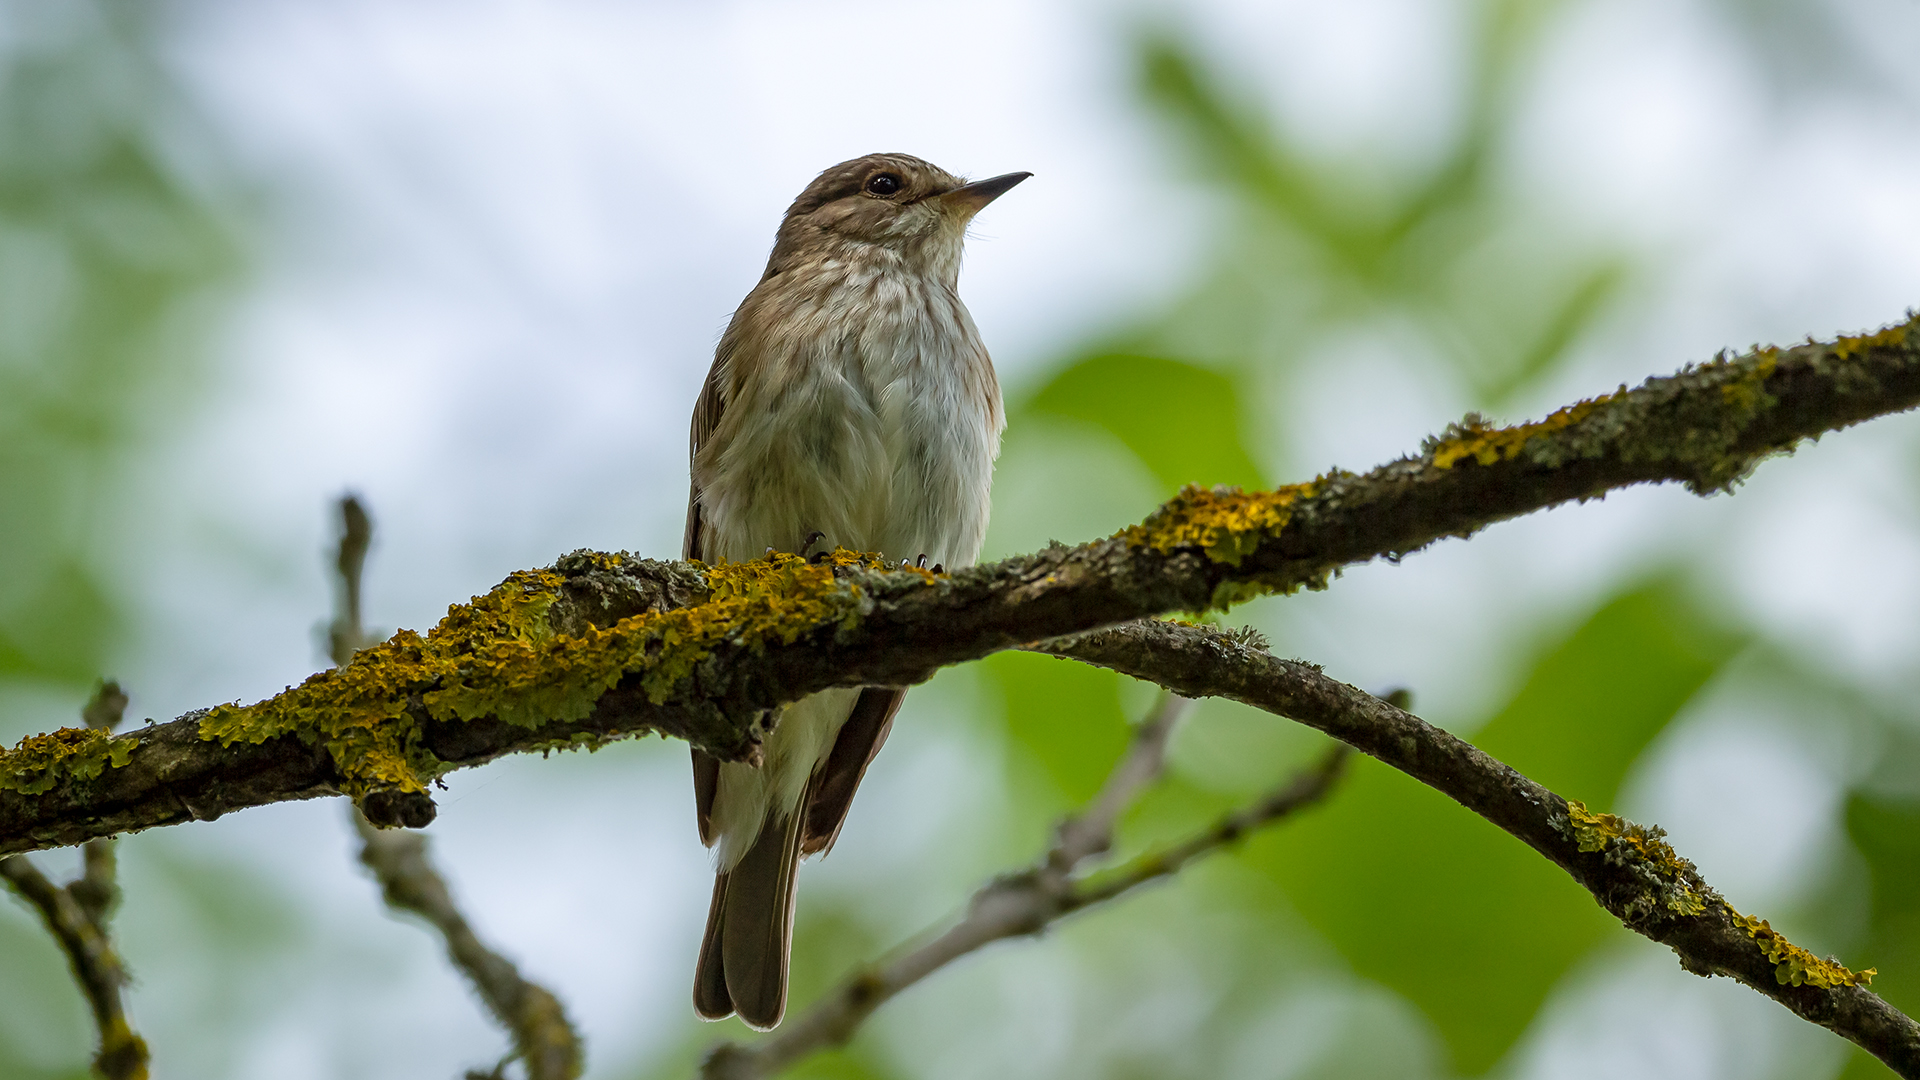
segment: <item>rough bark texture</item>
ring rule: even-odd
[[[1406,554],[1446,536],[1466,536],[1491,523],[1636,483],[1673,480],[1702,492],[1728,488],[1763,457],[1815,435],[1920,404],[1920,317],[1876,334],[1720,360],[1565,409],[1538,423],[1496,430],[1468,419],[1410,456],[1361,475],[1337,472],[1279,492],[1247,494],[1189,489],[1139,525],[1113,538],[1014,558],[941,577],[838,560],[831,566],[782,566],[751,582],[739,570],[579,553],[509,582],[545,605],[539,627],[460,643],[460,664],[511,644],[529,658],[513,678],[489,690],[500,711],[451,719],[432,705],[451,677],[441,668],[414,681],[376,669],[382,650],[405,651],[405,634],[356,656],[340,681],[298,688],[310,705],[358,674],[373,671],[392,715],[364,726],[403,749],[414,771],[397,781],[355,771],[336,737],[283,723],[223,745],[205,713],[94,743],[38,736],[0,758],[0,854],[77,843],[93,837],[216,816],[260,804],[353,790],[376,824],[424,824],[433,814],[424,786],[435,774],[513,752],[550,749],[650,731],[686,739],[728,760],[752,757],[769,708],[828,686],[913,684],[942,667],[1029,642],[1159,614],[1222,605],[1254,594],[1320,586],[1342,566]],[[620,647],[617,667],[597,668],[573,655],[596,627]],[[721,599],[749,593],[760,606],[716,623]],[[542,722],[541,702],[579,704],[577,719]],[[480,599],[451,610],[446,627],[479,610]],[[367,709],[365,686],[350,708]]]
[[[1185,697],[1227,697],[1316,728],[1442,792],[1523,842],[1565,871],[1629,929],[1670,947],[1690,973],[1731,977],[1868,1050],[1903,1077],[1920,1077],[1920,1025],[1864,987],[1865,979],[1792,946],[1762,921],[1740,914],[1701,879],[1694,866],[1661,841],[1660,834],[1607,815],[1593,815],[1475,747],[1375,696],[1328,677],[1311,665],[1276,658],[1210,628],[1153,621],[1055,639],[1040,649],[1149,680]]]

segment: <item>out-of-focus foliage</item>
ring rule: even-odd
[[[1393,770],[1366,760],[1328,811],[1252,845],[1248,856],[1281,881],[1306,918],[1351,960],[1356,971],[1403,994],[1436,1022],[1462,1072],[1478,1074],[1494,1065],[1522,1032],[1558,981],[1606,935],[1626,933],[1559,869],[1448,799]],[[1514,700],[1474,734],[1474,744],[1532,778],[1593,805],[1611,807],[1624,774],[1650,742],[1734,652],[1739,642],[1710,627],[1670,582],[1661,582],[1616,596],[1536,661]]]
[[[197,373],[203,300],[236,269],[234,240],[208,196],[183,179],[162,142],[168,116],[164,81],[147,52],[151,14],[144,5],[12,2],[0,9],[6,39],[0,42],[0,565],[0,679],[26,678],[78,685],[99,677],[120,605],[108,569],[120,543],[110,501],[123,463],[173,414]]]
[[[1501,2],[1476,5],[1470,18],[1475,28],[1454,136],[1428,164],[1395,168],[1383,162],[1317,160],[1257,108],[1236,96],[1174,35],[1143,40],[1141,62],[1146,93],[1177,128],[1196,169],[1230,189],[1245,217],[1214,271],[1185,306],[1141,335],[1174,346],[1198,338],[1206,358],[1240,366],[1289,360],[1342,326],[1406,320],[1487,406],[1496,407],[1558,362],[1603,309],[1623,280],[1626,263],[1614,252],[1581,250],[1518,208],[1494,167],[1509,139],[1518,102],[1517,70],[1530,57],[1555,2]],[[1221,341],[1219,328],[1280,319],[1286,324]]]
[[[1920,737],[1907,725],[1890,725],[1887,745],[1873,774],[1849,797],[1842,815],[1847,835],[1866,862],[1870,881],[1868,928],[1860,953],[1871,958],[1881,972],[1872,989],[1911,1015],[1920,1012],[1920,783]],[[1864,1053],[1852,1054],[1844,1078],[1852,1080],[1889,1076],[1886,1068]]]
[[[1411,326],[1481,402],[1494,407],[1560,363],[1614,294],[1626,271],[1617,254],[1572,250],[1516,211],[1491,167],[1512,124],[1515,69],[1527,56],[1550,5],[1487,4],[1477,10],[1478,35],[1455,137],[1433,163],[1399,176],[1368,162],[1318,161],[1253,107],[1222,89],[1222,80],[1175,36],[1150,36],[1140,46],[1147,94],[1172,121],[1197,168],[1233,196],[1237,221],[1214,269],[1176,310],[1129,335],[1134,351],[1100,354],[1066,367],[1031,395],[1014,421],[1065,415],[1112,432],[1166,484],[1240,482],[1258,474],[1238,432],[1243,415],[1265,426],[1285,423],[1259,392],[1264,368],[1287,367],[1323,338],[1355,325],[1397,321]],[[1331,809],[1253,845],[1248,857],[1284,883],[1293,905],[1362,975],[1407,996],[1437,1026],[1459,1069],[1478,1074],[1502,1058],[1564,974],[1606,934],[1608,920],[1579,889],[1524,848],[1415,782],[1363,762]],[[1702,634],[1672,589],[1625,593],[1539,663],[1521,695],[1480,733],[1491,751],[1604,805],[1632,761],[1731,652],[1722,636]],[[1056,701],[1069,692],[1064,674],[1041,668],[1020,686],[1034,700]],[[1020,718],[1021,741],[1060,736],[1059,706]],[[1066,736],[1060,757],[1092,754]],[[1114,758],[1108,750],[1080,768],[1096,771]],[[1168,401],[1180,403],[1171,419],[1152,421]]]
[[[1048,490],[1064,505],[1079,487],[1262,483],[1306,478],[1268,434],[1293,430],[1287,387],[1334,342],[1373,333],[1430,362],[1433,382],[1479,408],[1508,409],[1565,370],[1607,317],[1625,311],[1640,256],[1573,236],[1515,192],[1508,164],[1533,71],[1572,0],[1456,0],[1462,32],[1449,130],[1422,155],[1314,150],[1235,75],[1263,63],[1261,42],[1217,56],[1165,25],[1133,40],[1141,99],[1164,133],[1170,170],[1211,188],[1221,214],[1213,248],[1166,308],[1103,330],[1010,394],[1011,433],[998,491]],[[1361,761],[1331,804],[1143,895],[1080,917],[1038,942],[1010,942],[967,960],[883,1011],[847,1049],[808,1060],[794,1075],[870,1078],[1010,1074],[1192,1078],[1480,1075],[1508,1070],[1549,1000],[1607,952],[1654,948],[1618,928],[1578,888],[1524,847],[1402,775]],[[177,167],[175,137],[189,128],[155,61],[153,10],[133,3],[0,0],[0,564],[0,684],[82,689],[109,656],[122,602],[113,574],[114,496],[130,462],[193,388],[208,302],[234,276],[238,254],[220,203]],[[1468,734],[1486,749],[1567,795],[1609,810],[1681,716],[1753,669],[1755,630],[1704,604],[1684,556],[1658,577],[1615,582],[1572,617],[1558,597],[1511,615],[1542,647],[1516,664],[1518,689]],[[928,846],[901,877],[1010,869],[1041,851],[1055,820],[1095,792],[1152,696],[1117,675],[1013,653],[915,690],[908,716],[944,692],[965,700],[987,774],[966,780],[994,801],[951,847]],[[1767,672],[1884,740],[1883,764],[1847,795],[1836,823],[1860,858],[1833,860],[1832,904],[1761,914],[1882,971],[1874,987],[1910,1011],[1920,1008],[1920,797],[1896,780],[1920,768],[1900,724],[1787,664]],[[134,903],[188,944],[204,992],[153,1040],[160,1072],[232,1072],[234,1027],[252,1023],[286,969],[286,898],[247,881],[245,870],[160,854]],[[1172,773],[1125,821],[1125,850],[1182,833],[1282,777],[1321,748],[1320,736],[1237,706],[1204,703],[1176,740]],[[0,919],[0,1076],[44,1080],[83,1076],[90,1033],[56,951],[27,919]],[[794,954],[791,1015],[906,933],[861,892],[803,889]],[[1719,0],[1763,69],[1852,73],[1850,23],[1837,3]],[[594,1075],[686,1076],[712,1039],[747,1036],[737,1024],[697,1025],[688,1016],[674,1046],[638,1064],[595,1060]],[[1277,599],[1240,616],[1285,626],[1291,602]],[[1071,541],[1108,524],[1049,519]],[[1886,1075],[1876,1063],[1853,1057],[1847,1076]],[[1048,455],[1065,445],[1086,450],[1069,468]],[[1003,1041],[1038,1026],[1046,1035],[1009,1050]],[[1013,1066],[972,1066],[989,1051]]]
[[[239,263],[238,243],[220,199],[187,179],[168,140],[184,134],[152,52],[154,12],[148,4],[14,1],[0,4],[0,567],[0,690],[27,686],[71,697],[76,717],[88,683],[102,676],[121,625],[126,583],[114,579],[115,560],[130,542],[114,505],[135,455],[175,423],[200,377],[210,303],[233,279]],[[51,939],[23,914],[0,921],[0,1075],[21,1080],[84,1076],[92,1038],[80,998]],[[16,737],[22,717],[9,715],[0,734]]]
[[[1607,315],[1622,310],[1634,256],[1577,239],[1516,196],[1500,169],[1545,32],[1572,4],[1487,1],[1459,5],[1469,30],[1452,136],[1424,161],[1315,153],[1236,86],[1231,71],[1170,30],[1146,34],[1137,47],[1145,97],[1166,122],[1188,172],[1224,196],[1223,226],[1213,258],[1168,310],[1111,332],[1016,396],[1012,427],[1103,432],[1170,491],[1179,485],[1302,479],[1250,434],[1288,428],[1287,403],[1275,393],[1305,361],[1353,332],[1384,334],[1433,364],[1464,400],[1498,411],[1564,370]],[[1485,1074],[1500,1067],[1555,993],[1600,950],[1634,948],[1635,941],[1556,868],[1443,797],[1393,771],[1362,760],[1330,807],[1252,841],[1239,861],[1281,886],[1279,896],[1207,876],[1180,884],[1238,911],[1246,956],[1274,949],[1344,970],[1306,977],[1338,1001],[1346,979],[1384,989],[1430,1023],[1442,1056],[1421,1067],[1420,1035],[1402,1019],[1293,1046],[1284,1068],[1315,1075]],[[1612,807],[1625,778],[1709,684],[1731,675],[1753,635],[1726,612],[1705,612],[1682,564],[1657,578],[1626,583],[1535,658],[1515,696],[1472,734],[1478,745],[1569,796]],[[1005,696],[1004,731],[1025,814],[1056,815],[1089,792],[1120,751],[1122,680],[1019,657],[987,668]],[[1854,801],[1846,820],[1874,872],[1871,942],[1852,956],[1920,959],[1910,867],[1916,804]],[[1186,1030],[1153,1075],[1246,1075],[1245,1062],[1197,1049],[1234,1041],[1254,1018],[1302,983],[1297,965],[1252,966],[1217,957],[1197,975],[1223,986],[1209,1019]],[[1182,735],[1213,771],[1274,777],[1313,746],[1312,738],[1275,738],[1271,719],[1208,705]],[[1201,783],[1190,770],[1167,782],[1130,820],[1135,844],[1180,833],[1232,801],[1236,784]],[[1085,933],[1115,949],[1166,926],[1141,915],[1108,911],[1112,929]],[[1779,912],[1828,942],[1849,940],[1842,903],[1830,911]],[[1048,464],[1024,458],[1017,440],[1002,465],[1002,480]],[[1083,1055],[1124,1034],[1080,1032]],[[1559,624],[1561,608],[1545,597],[1529,618]],[[1055,486],[1100,482],[1055,469]],[[1151,975],[1132,971],[1134,993],[1151,994]],[[1114,988],[1088,986],[1088,1000],[1107,1000]],[[1286,601],[1274,601],[1264,617],[1285,618]],[[1106,1068],[1132,1076],[1121,1055]]]
[[[1240,392],[1231,376],[1195,364],[1160,357],[1100,352],[1064,368],[1025,403],[1024,415],[1057,417],[1085,422],[1106,429],[1120,439],[1169,491],[1194,482],[1261,487],[1261,472],[1240,434]]]

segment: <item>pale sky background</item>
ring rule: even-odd
[[[195,98],[267,193],[265,268],[226,335],[215,399],[144,471],[131,515],[147,543],[126,571],[146,595],[143,631],[121,670],[141,717],[266,696],[315,670],[332,500],[349,488],[366,498],[379,527],[365,594],[371,624],[426,629],[449,604],[578,546],[675,556],[685,502],[685,420],[720,329],[761,269],[780,211],[821,167],[870,150],[905,150],[976,178],[1021,168],[1037,174],[978,220],[961,287],[1010,390],[1096,329],[1169,298],[1209,249],[1213,196],[1177,171],[1132,88],[1127,35],[1150,18],[1179,20],[1321,148],[1421,154],[1448,120],[1444,42],[1460,30],[1428,0],[1201,3],[1166,10],[1068,2],[947,5],[262,0],[200,6],[169,47]],[[1528,408],[1534,412],[1748,343],[1877,328],[1920,301],[1920,96],[1775,93],[1701,4],[1648,1],[1576,5],[1537,71],[1509,182],[1547,216],[1649,255],[1648,302]],[[1282,644],[1363,687],[1411,683],[1435,718],[1469,725],[1510,690],[1509,645],[1555,612],[1570,616],[1668,549],[1716,564],[1726,597],[1815,660],[1892,690],[1910,683],[1920,623],[1916,421],[1906,417],[1833,438],[1763,470],[1734,500],[1643,490],[1525,521],[1346,578],[1287,623]],[[501,1044],[419,927],[390,920],[352,860],[342,803],[280,806],[150,835],[129,846],[125,938],[141,979],[134,1006],[161,1077],[450,1077]],[[517,760],[454,776],[431,835],[455,888],[484,934],[561,993],[587,1038],[593,1077],[624,1075],[681,1023],[708,885],[678,744],[645,743],[549,762]],[[1734,737],[1721,718],[1779,706],[1712,695],[1630,785],[1629,812],[1662,822],[1719,887],[1751,911],[1794,901],[1791,869],[1833,844],[1832,807],[1852,758],[1791,728]],[[1761,1076],[1832,1060],[1833,1041],[1740,987],[1694,979],[1650,945],[1597,964],[1564,989],[1520,1056],[1523,1076]],[[808,871],[808,891],[882,876],[903,935],[941,916],[1001,862],[965,849],[931,875],[919,858],[963,808],[991,806],[976,748],[940,718],[973,692],[963,671],[913,701],[833,860]],[[1290,387],[1301,423],[1272,437],[1292,462],[1365,468],[1407,451],[1466,408],[1364,343],[1329,354]],[[222,926],[199,911],[140,902],[141,884],[236,862],[262,867],[289,929],[246,978],[181,959]],[[1045,490],[1002,494],[997,544],[1049,536]],[[1041,967],[1014,945],[981,959],[955,984],[1001,994]],[[1164,493],[1127,473],[1100,480],[1106,528],[1143,515]],[[1920,7],[1891,0],[1870,7],[1879,43],[1920,40]],[[1001,1076],[1014,1067],[987,1052],[941,1063],[938,1076]],[[1042,1076],[1069,1048],[1027,1045],[1017,1071]],[[240,1045],[186,1039],[206,1016],[223,1016]],[[1044,1041],[1045,995],[1033,987],[1033,1030],[1003,1036]],[[1646,1034],[1638,1049],[1610,1037],[1624,1024]]]

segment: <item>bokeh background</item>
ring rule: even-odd
[[[1111,5],[1072,0],[915,5],[472,0],[5,0],[0,29],[0,739],[70,723],[97,677],[119,677],[139,718],[271,694],[322,666],[333,499],[358,491],[378,524],[365,600],[376,626],[426,628],[451,603],[577,546],[676,555],[685,494],[685,419],[721,327],[758,272],[784,204],[824,165],[875,149],[904,149],[969,174],[1037,173],[977,221],[962,288],[1000,366],[1011,409],[987,558],[1098,536],[1139,518],[1183,482],[1269,484],[1388,461],[1470,409],[1510,421],[1735,347],[1877,328],[1920,300],[1920,10],[1908,0],[1263,0]],[[1557,510],[1345,575],[1326,592],[1254,603],[1231,616],[1357,686],[1412,688],[1417,709],[1568,795],[1664,827],[1734,904],[1858,968],[1910,1012],[1920,1002],[1920,428],[1900,416],[1770,461],[1731,499],[1649,488]],[[811,1060],[802,1075],[945,1080],[979,1077],[1871,1077],[1881,1067],[1734,983],[1693,978],[1514,841],[1408,780],[1362,761],[1330,805],[1124,902],[968,958],[883,1010],[847,1050]],[[120,935],[136,977],[131,1008],[163,1078],[453,1078],[505,1048],[423,928],[390,918],[357,864],[342,802],[275,806],[125,840]],[[742,1030],[694,1022],[686,996],[710,881],[690,811],[684,746],[653,740],[456,774],[429,835],[480,931],[568,1002],[598,1078],[685,1077],[705,1046]],[[1033,858],[1056,817],[1092,793],[1153,694],[1113,675],[1021,654],[946,672],[914,693],[833,857],[804,872],[793,985],[799,1007],[855,963],[952,915],[982,880]],[[1178,735],[1171,775],[1125,823],[1130,850],[1190,828],[1316,755],[1320,737],[1243,708],[1205,703]],[[33,1080],[84,1076],[93,1037],[59,955],[26,908],[0,902],[0,1076]]]

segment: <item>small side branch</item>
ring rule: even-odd
[[[1097,876],[1077,885],[1067,902],[1069,911],[1110,900],[1139,886],[1176,873],[1200,857],[1237,842],[1245,836],[1325,798],[1343,773],[1352,749],[1338,744],[1324,756],[1319,764],[1296,775],[1291,781],[1245,808],[1224,815],[1208,829],[1165,850],[1145,854],[1109,872]]]
[[[1672,948],[1684,969],[1702,976],[1726,975],[1864,1048],[1905,1078],[1920,1078],[1920,1024],[1865,988],[1873,971],[1856,973],[1790,943],[1762,920],[1738,912],[1665,842],[1660,833],[1566,799],[1471,745],[1390,703],[1328,677],[1314,666],[1280,659],[1211,628],[1160,621],[1149,621],[1046,641],[1035,649],[1116,670],[1189,697],[1227,697],[1316,728],[1436,789],[1520,840],[1568,873],[1629,929]]]
[[[1171,875],[1198,858],[1325,797],[1340,775],[1349,750],[1338,746],[1316,765],[1249,807],[1229,814],[1205,831],[1166,850],[1137,858],[1107,873],[1091,877],[1075,876],[1079,867],[1110,849],[1117,820],[1162,771],[1168,736],[1191,702],[1170,693],[1137,732],[1130,748],[1086,810],[1061,822],[1054,844],[1035,867],[993,880],[974,894],[964,918],[937,937],[855,974],[777,1033],[751,1045],[724,1043],[714,1048],[702,1066],[701,1080],[756,1080],[773,1075],[816,1051],[845,1044],[878,1007],[952,962],[997,940],[1038,934],[1071,913],[1115,899],[1144,883]]]
[[[149,1053],[144,1040],[131,1028],[123,996],[128,976],[107,932],[107,918],[119,899],[113,838],[99,838],[83,845],[83,876],[65,886],[57,885],[23,854],[0,859],[0,878],[37,911],[67,957],[75,980],[89,1004],[101,1041],[94,1062],[96,1072],[107,1080],[147,1080]],[[114,681],[103,682],[82,714],[89,727],[110,732],[120,721],[129,699]]]
[[[580,1042],[559,1001],[550,991],[522,977],[513,963],[484,945],[454,904],[449,887],[430,862],[424,837],[395,829],[377,828],[357,806],[349,812],[362,841],[360,860],[377,878],[389,907],[421,916],[443,935],[451,962],[466,975],[495,1019],[508,1031],[529,1080],[576,1080],[583,1068]],[[361,582],[372,537],[372,520],[357,498],[349,494],[339,502],[342,530],[336,561],[338,580],[336,615],[329,628],[329,652],[336,667],[347,665],[356,651],[374,643],[362,624]]]
[[[529,1080],[573,1080],[583,1071],[580,1043],[558,999],[544,988],[521,977],[513,963],[484,945],[453,903],[449,889],[428,859],[425,839],[416,833],[376,829],[354,814],[363,842],[360,858],[379,880],[386,902],[395,909],[419,915],[443,935],[450,960],[468,978],[492,1015],[510,1033]]]

